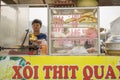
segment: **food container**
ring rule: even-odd
[[[105,46],[105,50],[106,54],[113,55],[120,55],[120,36],[112,36],[106,41]]]
[[[113,39],[116,40],[120,40],[120,36],[114,36]]]
[[[120,55],[120,50],[105,50],[106,55]]]
[[[119,43],[120,43],[120,40],[113,40],[110,42]]]

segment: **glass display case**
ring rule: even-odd
[[[49,24],[49,49],[50,47],[49,51],[50,55],[90,55],[99,54],[99,36],[98,19],[98,11],[97,7],[74,7],[72,8],[50,8],[49,15],[50,13]]]

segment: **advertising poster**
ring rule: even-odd
[[[109,2],[102,0],[39,0],[41,1],[33,0],[8,0],[10,1],[5,0],[1,0],[0,9],[0,80],[120,80],[120,29],[119,24],[120,26],[120,11],[119,0],[109,0]]]

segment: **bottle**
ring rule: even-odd
[[[41,54],[42,55],[47,55],[47,41],[44,39],[43,38],[41,45],[41,52],[40,50]]]

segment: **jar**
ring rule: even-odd
[[[85,7],[89,6],[87,7],[93,6],[97,6],[98,4],[99,3],[95,0],[78,0],[77,5],[78,6],[82,6],[80,7],[84,6],[82,7],[87,6]]]

